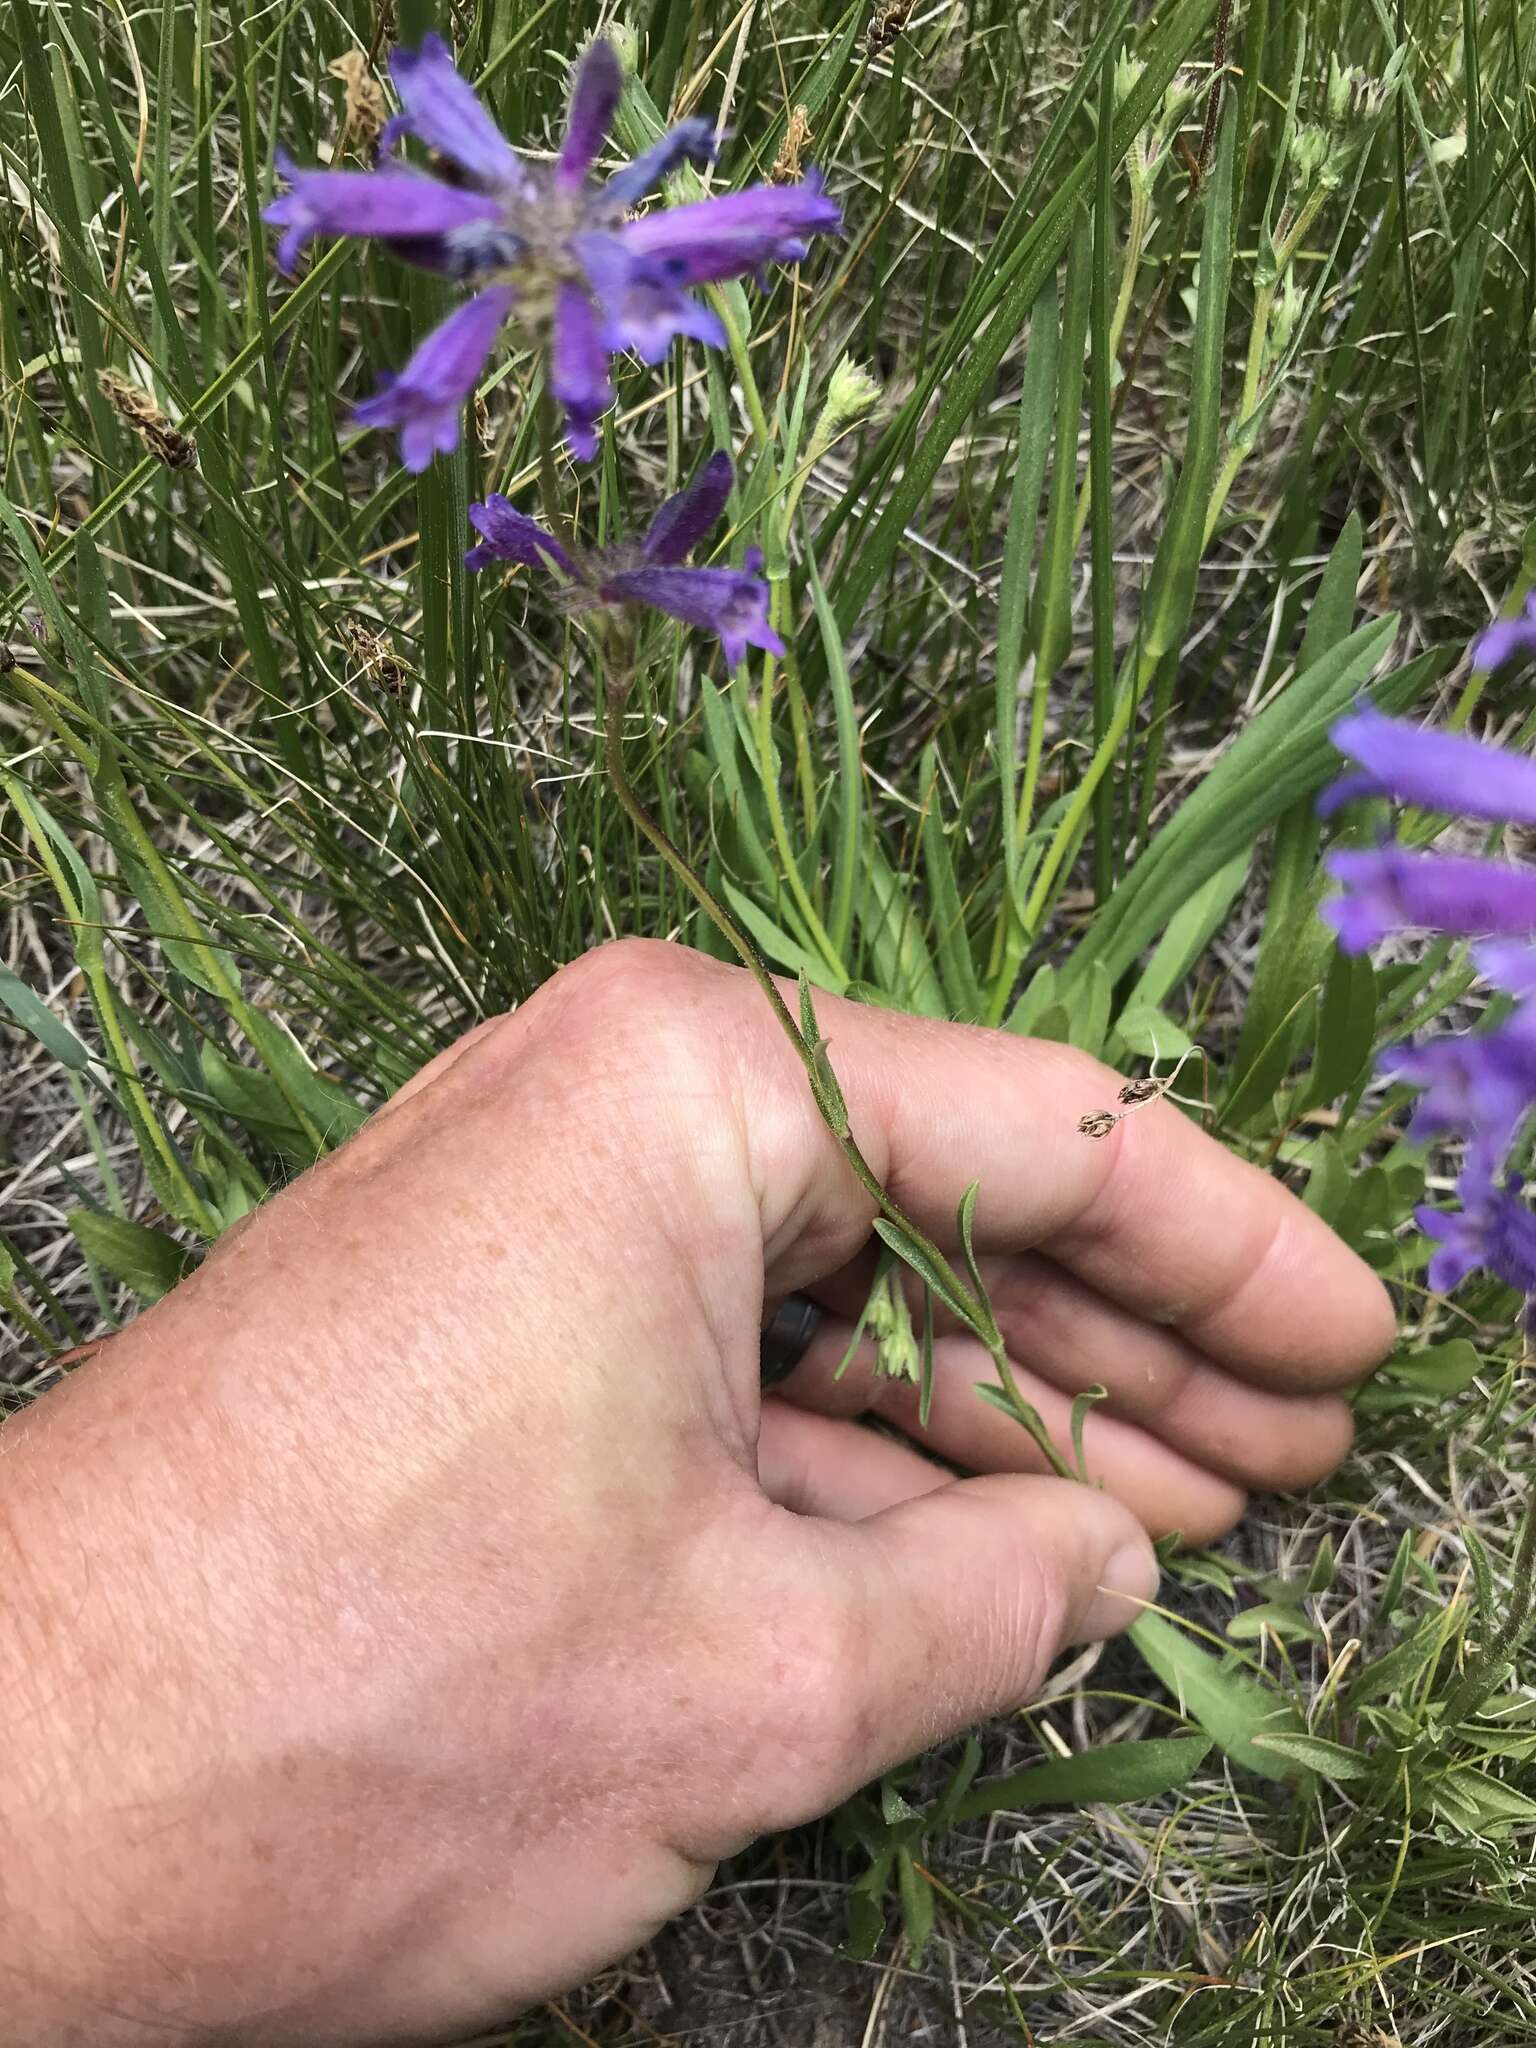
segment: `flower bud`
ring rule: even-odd
[[[1143,61],[1123,49],[1115,63],[1113,84],[1114,100],[1117,109],[1125,103],[1144,74],[1146,67]]]
[[[604,31],[618,58],[625,78],[632,77],[636,71],[639,59],[639,35],[635,27],[627,21],[615,21]]]

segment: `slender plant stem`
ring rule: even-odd
[[[907,1238],[942,1278],[969,1326],[987,1347],[1014,1418],[1026,1429],[1060,1477],[1079,1477],[1053,1444],[1037,1411],[1023,1398],[989,1303],[961,1278],[943,1252],[905,1213],[884,1188],[853,1137],[841,1100],[829,1091],[820,1066],[826,1055],[809,1042],[787,1005],[768,966],[756,946],[643,804],[629,779],[623,752],[623,714],[630,687],[626,681],[613,681],[605,692],[604,756],[609,783],[631,821],[726,938],[763,993],[806,1072],[818,1110],[856,1178],[881,1213]]]
[[[623,742],[624,712],[636,678],[627,656],[618,668],[603,660],[604,760],[609,784],[631,822],[722,934],[759,987],[807,1075],[817,1109],[857,1180],[877,1209],[917,1255],[907,1260],[925,1281],[924,1264],[932,1272],[951,1307],[984,1344],[994,1364],[1008,1408],[1061,1477],[1079,1477],[1055,1448],[1036,1409],[1022,1397],[989,1301],[963,1279],[940,1248],[905,1213],[885,1189],[854,1139],[836,1078],[811,1022],[808,1033],[793,1016],[759,950],[640,799],[627,772]],[[569,531],[561,510],[554,453],[557,422],[547,391],[539,400],[540,480],[545,515],[557,537],[569,545]],[[594,632],[594,648],[603,650],[602,628]]]

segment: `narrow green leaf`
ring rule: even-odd
[[[1220,1661],[1187,1633],[1153,1612],[1143,1612],[1131,1626],[1129,1634],[1143,1658],[1184,1709],[1217,1742],[1232,1761],[1267,1778],[1285,1780],[1299,1774],[1295,1762],[1256,1748],[1258,1735],[1305,1733],[1295,1706],[1236,1664]]]
[[[953,1805],[954,1819],[967,1820],[1006,1810],[1028,1811],[1046,1805],[1082,1805],[1151,1799],[1185,1785],[1212,1749],[1211,1741],[1194,1736],[1119,1742],[1035,1766],[972,1788]]]
[[[1351,1782],[1369,1778],[1375,1773],[1371,1760],[1354,1750],[1334,1742],[1303,1733],[1260,1733],[1253,1738],[1256,1748],[1333,1782]]]
[[[958,1319],[969,1327],[973,1319],[958,1295],[950,1278],[918,1241],[889,1218],[880,1215],[873,1222],[874,1232],[896,1255],[906,1263]]]
[[[932,1933],[934,1921],[934,1895],[931,1887],[917,1869],[910,1852],[903,1848],[898,1850],[896,1862],[898,1889],[903,1921],[907,1961],[912,1968],[920,1966]]]
[[[0,961],[0,1002],[24,1029],[67,1067],[78,1072],[88,1064],[91,1054],[76,1036],[35,993]]]

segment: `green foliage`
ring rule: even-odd
[[[1400,1289],[1405,1348],[1356,1400],[1363,1446],[1290,1582],[1250,1582],[1231,1557],[1177,1568],[1204,1631],[1146,1615],[1128,1680],[1138,1736],[1049,1742],[987,1781],[974,1743],[940,1788],[858,1803],[851,1946],[875,1954],[894,1900],[910,1964],[944,1931],[989,1954],[1010,1916],[981,1885],[946,1880],[949,1835],[987,1814],[1117,1808],[1145,1863],[1182,1856],[1136,2024],[1179,2040],[1335,2040],[1346,2023],[1383,2028],[1434,1913],[1493,1977],[1530,1926],[1511,1851],[1536,1815],[1536,1743],[1518,1676],[1530,1625],[1530,1559],[1515,1526],[1532,1471],[1509,1295],[1491,1284],[1433,1301],[1411,1212],[1444,1177],[1400,1139],[1405,1097],[1371,1081],[1376,1053],[1466,1002],[1474,977],[1460,948],[1377,966],[1338,958],[1318,917],[1329,723],[1361,694],[1403,711],[1487,712],[1529,737],[1529,693],[1462,684],[1455,662],[1489,595],[1529,582],[1536,438],[1527,269],[1536,232],[1532,6],[1256,4],[1233,14],[1226,90],[1210,99],[1218,5],[917,9],[886,51],[870,50],[866,7],[788,0],[769,14],[658,5],[636,14],[643,57],[619,116],[629,146],[687,105],[722,118],[725,182],[766,175],[802,107],[850,233],[769,291],[730,294],[731,358],[628,371],[581,512],[594,535],[638,525],[713,439],[742,456],[734,519],[762,533],[791,660],[735,675],[670,625],[647,628],[624,738],[640,793],[773,964],[815,991],[1067,1041],[1133,1074],[1189,1052],[1223,1139],[1278,1173]],[[434,1052],[611,931],[718,944],[596,773],[598,688],[529,578],[464,575],[465,504],[534,486],[532,358],[493,362],[462,450],[413,481],[346,413],[433,319],[439,290],[376,250],[322,249],[285,284],[260,221],[279,143],[303,161],[349,152],[335,58],[375,47],[376,10],[22,1],[0,14],[1,262],[0,873],[10,936],[0,968],[0,1056],[78,1121],[83,1140],[53,1203],[0,1216],[0,1304],[17,1347],[37,1361],[159,1291],[270,1189],[336,1145]],[[502,0],[442,20],[512,133],[548,143],[570,54],[600,11]],[[197,449],[196,468],[168,469],[111,401],[101,371],[129,379]],[[1068,1973],[1124,1986],[1121,1923],[1084,1908]],[[882,402],[816,440],[835,364],[848,352],[875,376]],[[1349,1873],[1321,1964],[1304,1874],[1326,1855]],[[1469,1994],[1417,1990],[1437,2039],[1476,2023]],[[1205,1897],[1250,1900],[1213,1968]],[[951,1245],[980,1291],[969,1237],[987,1189],[966,1194]],[[923,1378],[948,1280],[928,1261]],[[1025,1880],[1059,1885],[1051,1846],[1020,1852]],[[1102,1731],[1128,1703],[1080,1693]]]

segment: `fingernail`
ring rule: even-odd
[[[1160,1582],[1160,1572],[1150,1544],[1128,1544],[1113,1552],[1102,1572],[1082,1622],[1079,1641],[1099,1640],[1124,1630],[1156,1595]]]

